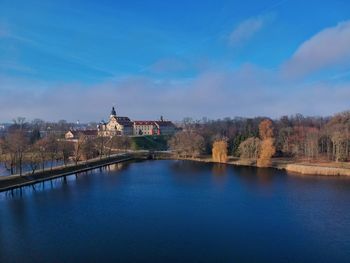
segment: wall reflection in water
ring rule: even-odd
[[[82,184],[84,187],[93,185],[95,179],[94,175],[98,175],[100,177],[104,175],[115,175],[120,172],[127,169],[131,163],[118,163],[103,167],[99,168],[89,171],[70,175],[50,180],[19,188],[0,193],[0,200],[5,199],[15,199],[20,198],[40,192],[61,188],[65,191],[69,191],[70,186]]]
[[[57,262],[142,262],[146,258],[152,258],[152,262],[168,262],[169,258],[181,262],[349,262],[350,212],[348,208],[350,199],[350,179],[288,176],[284,171],[219,164],[161,160],[115,165],[42,183],[6,194],[0,202],[0,262]]]

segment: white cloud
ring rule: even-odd
[[[157,80],[140,76],[126,78],[120,81],[91,86],[71,85],[57,85],[51,86],[46,83],[31,82],[27,80],[20,82],[18,80],[4,81],[0,77],[0,122],[10,120],[18,116],[23,116],[29,119],[38,118],[49,120],[66,119],[73,122],[78,119],[82,121],[99,121],[108,117],[111,106],[116,105],[118,114],[129,116],[133,119],[155,119],[161,115],[173,120],[180,120],[184,117],[188,116],[199,119],[204,116],[211,118],[218,118],[240,116],[248,117],[257,116],[266,116],[277,117],[287,114],[303,113],[309,115],[327,115],[347,109],[350,98],[350,83],[314,83],[307,86],[301,83],[292,84],[279,81],[275,73],[250,65],[245,65],[237,70],[231,71],[206,71],[194,78],[181,81]]]
[[[204,116],[211,118],[218,118],[240,116],[265,116],[278,117],[282,115],[300,113],[308,115],[328,115],[348,109],[350,98],[350,81],[337,81],[344,75],[338,75],[335,80],[322,81],[306,84],[303,79],[293,82],[281,78],[278,71],[272,71],[249,64],[246,64],[235,70],[225,70],[220,67],[206,69],[192,79],[180,78],[154,79],[143,76],[129,76],[116,81],[87,86],[79,85],[63,85],[33,81],[26,79],[11,79],[0,76],[0,122],[10,120],[18,116],[24,116],[30,119],[41,118],[48,120],[66,119],[70,121],[98,121],[107,117],[112,105],[116,105],[118,114],[125,115],[135,119],[152,119],[157,118],[161,115],[173,120],[180,120],[184,117],[188,116],[199,119]],[[325,29],[303,44],[283,67],[284,73],[292,73],[305,74],[341,62],[344,57],[350,56],[349,30],[350,22],[344,22],[332,28]],[[160,63],[160,70],[166,68],[169,63]]]
[[[333,66],[339,66],[339,64],[349,64],[350,54],[350,21],[340,23],[334,27],[327,28],[321,31],[300,45],[300,46],[293,55],[292,58],[283,65],[282,70],[283,74],[288,77],[302,77],[320,70],[329,68]]]
[[[263,27],[272,17],[271,15],[265,15],[263,16],[253,17],[246,20],[245,20],[236,26],[229,36],[229,44],[233,46],[236,46],[241,44],[247,41],[253,37],[256,33],[260,31]]]

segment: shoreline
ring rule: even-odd
[[[132,153],[112,156],[99,159],[94,159],[82,162],[75,165],[56,167],[51,170],[39,171],[33,174],[29,173],[21,176],[17,175],[0,177],[0,192],[10,191],[19,188],[36,184],[42,182],[83,172],[117,163],[129,161],[150,159],[155,160],[179,160],[200,162],[209,163],[217,163],[212,160],[211,156],[203,156],[196,158],[175,157],[170,152],[155,152],[151,153]],[[265,168],[272,168],[287,171],[285,172],[299,175],[322,176],[343,176],[350,177],[350,163],[349,168],[329,166],[329,163],[307,163],[298,162],[290,159],[274,158],[272,160],[271,165]],[[230,157],[228,161],[222,164],[229,164],[237,166],[257,167],[255,160],[241,160],[237,158]],[[335,163],[330,163],[333,165],[342,165]]]
[[[308,163],[279,158],[274,158],[276,159],[272,159],[272,164],[265,168],[272,168],[281,170],[285,170],[286,172],[301,175],[331,176],[334,177],[339,176],[343,176],[350,177],[350,168],[329,166],[327,163]],[[229,164],[239,166],[255,167],[258,168],[255,160],[242,160],[234,158],[230,158],[227,162],[222,164]],[[199,162],[214,163],[218,163],[213,161],[211,157],[207,156],[204,156],[196,158],[182,158],[172,157],[168,159],[181,160],[186,160]]]
[[[138,153],[134,153],[132,154],[121,154],[114,155],[100,159],[101,158],[97,158],[86,161],[81,162],[76,165],[61,166],[53,168],[52,170],[38,171],[33,174],[31,173],[27,173],[21,176],[19,175],[4,176],[0,177],[0,192],[4,192],[13,190],[19,188],[32,185],[43,182],[79,173],[84,172],[117,163],[143,159],[147,158],[147,155]]]

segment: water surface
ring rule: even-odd
[[[0,262],[350,262],[350,180],[346,178],[335,178],[287,175],[282,171],[179,161],[147,161],[111,166],[107,169],[93,171],[53,181],[5,194],[0,194]]]

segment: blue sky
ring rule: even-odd
[[[65,119],[69,120],[96,121],[106,117],[112,105],[116,105],[119,113],[135,119],[144,118],[151,119],[163,115],[170,119],[179,120],[187,116],[198,118],[205,116],[215,118],[262,115],[276,117],[286,114],[300,113],[314,115],[327,115],[348,109],[350,97],[350,2],[345,0],[319,1],[279,0],[211,1],[34,1],[0,0],[0,121],[8,121],[17,116],[50,120]]]

